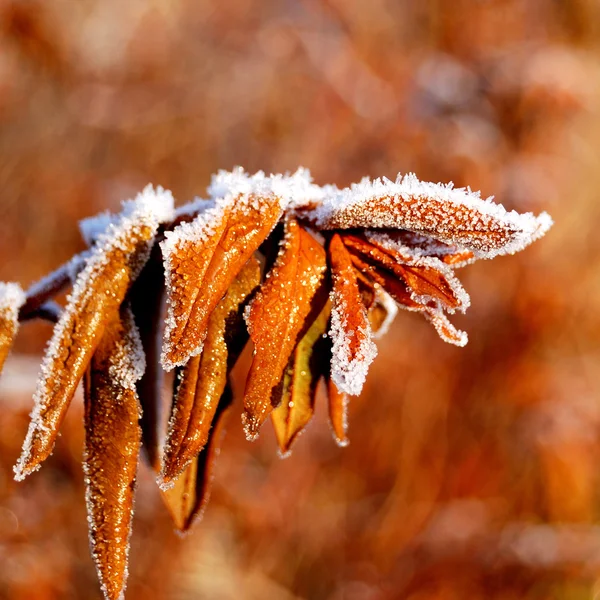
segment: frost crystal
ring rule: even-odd
[[[464,313],[470,305],[470,297],[458,279],[454,274],[451,268],[438,258],[430,256],[426,256],[410,247],[393,240],[390,236],[382,233],[371,232],[367,232],[366,236],[368,240],[384,249],[390,250],[396,257],[397,263],[417,267],[424,267],[435,270],[442,274],[445,280],[451,289],[458,302],[457,309]],[[435,299],[429,296],[417,295],[411,291],[411,298],[419,304],[427,304]],[[451,314],[455,309],[447,309]]]
[[[15,468],[15,479],[20,480],[40,466],[36,456],[50,453],[55,433],[49,428],[58,426],[67,408],[56,400],[60,395],[62,402],[68,404],[70,397],[66,390],[74,388],[85,365],[82,361],[88,352],[85,348],[94,344],[101,327],[102,314],[92,314],[88,316],[87,329],[83,330],[80,322],[92,305],[111,302],[110,286],[118,284],[110,278],[117,278],[125,283],[135,279],[147,259],[159,223],[173,219],[174,210],[172,194],[159,187],[156,191],[149,185],[133,200],[124,202],[122,212],[118,218],[111,219],[105,232],[99,234],[82,271],[78,275],[68,300],[68,304],[54,330],[45,355],[35,393],[30,425],[21,456]],[[126,257],[128,265],[111,274],[107,274],[113,262]],[[70,340],[71,332],[79,331],[76,348]],[[69,344],[69,352],[65,353],[65,343]],[[65,363],[69,360],[76,361],[71,366]]]
[[[386,315],[376,332],[373,333],[373,339],[378,339],[387,333],[398,312],[398,306],[391,296],[381,288],[377,287],[376,291],[378,303],[384,308]]]
[[[124,329],[124,333],[122,342],[118,344],[111,358],[109,366],[109,374],[116,384],[127,390],[136,390],[135,383],[141,379],[144,374],[146,366],[146,360],[139,332],[134,320],[134,317],[129,306],[123,311],[122,320]]]
[[[299,168],[294,174],[276,174],[266,175],[262,170],[251,176],[240,167],[236,167],[232,172],[221,170],[214,176],[208,190],[212,198],[220,198],[257,195],[275,196],[280,200],[282,211],[291,208],[298,208],[308,204],[321,201],[324,194],[324,188],[314,184],[309,169]]]
[[[445,243],[469,249],[479,258],[491,258],[497,255],[512,254],[522,249],[546,233],[553,223],[550,216],[544,213],[536,217],[531,213],[520,214],[514,211],[507,212],[502,205],[493,203],[491,198],[482,201],[479,193],[463,188],[454,188],[452,184],[437,184],[419,181],[413,173],[403,176],[399,175],[395,182],[385,178],[372,181],[367,178],[349,188],[340,190],[332,186],[327,186],[323,202],[311,211],[317,227],[325,229],[374,228],[402,229],[426,235]]]
[[[10,282],[8,283],[0,282],[0,317],[11,321],[16,327],[18,324],[18,314],[19,310],[26,300],[26,295],[19,284]]]
[[[346,321],[346,313],[342,299],[332,293],[332,300],[333,304],[329,334],[332,341],[331,378],[339,391],[352,395],[359,395],[365,382],[369,367],[377,355],[377,348],[372,339],[372,333],[367,323],[366,329],[352,330]],[[353,358],[351,347],[355,337],[361,340],[359,350],[354,352]]]

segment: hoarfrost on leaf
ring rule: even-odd
[[[58,430],[77,385],[99,342],[108,315],[121,304],[131,284],[140,272],[148,257],[157,229],[161,223],[172,219],[174,213],[173,198],[170,192],[148,186],[134,199],[123,203],[123,210],[118,217],[111,219],[106,230],[98,235],[94,245],[85,261],[85,266],[78,275],[65,309],[54,329],[44,357],[35,393],[30,425],[24,444],[22,454],[14,469],[15,479],[20,480],[39,467],[40,463],[51,453]]]
[[[404,176],[399,175],[395,182],[385,178],[371,180],[367,177],[359,183],[340,190],[331,185],[327,187],[323,201],[306,215],[321,229],[347,229],[351,228],[384,229],[403,229],[429,236],[447,244],[453,244],[472,251],[477,258],[490,258],[499,255],[515,253],[544,235],[552,225],[552,220],[546,212],[536,216],[531,213],[520,214],[514,211],[507,212],[502,205],[494,203],[491,198],[483,200],[478,192],[474,192],[467,188],[454,188],[452,184],[422,182],[412,173]]]

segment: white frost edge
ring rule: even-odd
[[[366,231],[366,235],[367,239],[382,247],[402,256],[397,258],[398,264],[405,264],[410,266],[425,267],[431,268],[438,271],[443,275],[453,292],[460,305],[456,309],[444,308],[448,313],[453,313],[457,310],[463,313],[468,309],[471,303],[470,297],[460,281],[456,276],[452,268],[436,257],[424,256],[420,253],[413,252],[413,249],[394,240],[384,233]],[[416,303],[426,304],[431,301],[437,300],[431,296],[419,295],[410,290],[411,297]]]
[[[0,282],[0,313],[6,314],[6,316],[12,320],[15,325],[18,325],[18,317],[19,309],[25,304],[26,298],[26,294],[18,283],[12,282]]]
[[[435,200],[441,202],[467,207],[502,222],[516,231],[513,239],[503,247],[486,252],[469,248],[478,258],[491,258],[498,255],[514,254],[541,237],[549,230],[553,223],[551,217],[544,212],[537,216],[530,212],[521,214],[513,210],[509,212],[501,205],[493,202],[493,196],[485,199],[481,198],[480,192],[475,192],[468,188],[455,188],[452,182],[445,184],[420,181],[414,173],[398,174],[395,182],[384,177],[373,180],[367,177],[347,188],[341,189],[334,186],[327,186],[323,189],[325,194],[323,202],[313,210],[312,214],[316,220],[318,226],[325,227],[339,213],[364,204],[368,201],[378,197],[388,196],[401,201],[411,199]],[[372,222],[369,227],[388,227],[399,228],[398,223],[388,221],[379,223]],[[411,230],[410,226],[402,228]],[[367,226],[360,223],[361,228]]]
[[[422,313],[429,322],[433,325],[441,339],[447,343],[461,347],[467,346],[468,340],[468,336],[466,332],[457,329],[449,320],[440,307],[436,309],[423,310]],[[445,327],[455,333],[457,339],[447,336],[444,332],[444,326]]]
[[[67,305],[54,329],[43,359],[33,399],[34,406],[30,414],[30,425],[23,446],[22,453],[13,469],[16,481],[22,481],[29,473],[24,472],[25,463],[30,451],[35,431],[45,429],[40,420],[40,415],[48,400],[45,390],[45,381],[51,370],[53,359],[60,350],[60,340],[65,329],[73,317],[71,307],[79,305],[84,297],[90,293],[89,284],[106,264],[108,253],[113,249],[126,246],[125,242],[132,231],[141,226],[148,226],[156,231],[160,223],[172,220],[174,213],[174,203],[172,193],[158,186],[156,192],[149,184],[134,199],[123,203],[123,210],[119,218],[109,224],[108,229],[99,235],[84,268],[77,276],[71,293],[67,299]],[[152,237],[148,242],[148,253],[153,241]],[[41,467],[38,464],[34,471]]]
[[[350,348],[348,336],[346,333],[348,328],[344,327],[343,318],[343,313],[340,309],[339,300],[333,291],[331,295],[332,305],[330,329],[328,334],[332,341],[331,378],[339,391],[351,395],[356,396],[361,393],[370,366],[377,354],[377,348],[372,339],[371,329],[367,322],[367,330],[352,331],[347,332],[351,336],[360,333],[364,335],[364,340],[356,359],[350,359]]]
[[[108,371],[113,381],[125,389],[130,390],[135,390],[137,382],[143,377],[146,367],[146,359],[138,327],[135,323],[134,317],[130,307],[128,305],[122,313],[121,319],[124,330],[123,341],[119,344],[110,360]]]
[[[386,312],[386,316],[384,320],[377,331],[373,333],[373,339],[378,339],[384,336],[388,331],[398,312],[398,305],[394,300],[381,286],[377,285],[375,289],[376,291],[376,301],[383,307]]]
[[[208,190],[211,197],[216,198],[235,197],[253,195],[273,195],[279,199],[283,211],[289,208],[298,208],[312,202],[319,202],[323,200],[325,188],[314,184],[309,170],[304,168],[300,167],[293,173],[266,175],[263,171],[259,171],[253,175],[248,174],[243,168],[238,166],[229,172],[221,170],[213,177]]]

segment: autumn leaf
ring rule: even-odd
[[[372,181],[366,179],[343,190],[332,189],[313,210],[304,213],[305,218],[309,219],[320,229],[379,229],[386,228],[408,230],[473,252],[476,257],[489,258],[501,254],[512,254],[520,250],[545,234],[553,222],[545,212],[536,217],[531,213],[519,214],[514,211],[508,212],[500,205],[480,198],[479,194],[452,186],[419,181],[413,173],[403,176],[399,175],[395,182],[383,178]]]
[[[215,465],[220,449],[220,445],[231,410],[232,396],[230,388],[226,386],[217,406],[208,435],[206,443],[198,455],[194,457],[175,481],[172,487],[162,490],[162,496],[178,531],[185,532],[189,530],[195,522],[200,520],[209,501]]]
[[[291,355],[305,326],[305,319],[310,313],[312,299],[322,282],[326,269],[326,256],[323,248],[314,237],[292,218],[286,221],[284,237],[277,260],[251,304],[247,313],[246,322],[254,347],[254,357],[247,380],[244,399],[245,414],[243,418],[247,437],[253,440],[258,434],[258,430],[270,412],[280,402],[280,385]]]
[[[376,242],[385,242],[388,247],[405,253],[408,251],[414,258],[436,258],[454,269],[473,263],[477,260],[473,252],[469,250],[462,249],[455,245],[447,244],[427,236],[404,230],[387,230],[365,230],[364,234],[369,241]]]
[[[175,231],[166,233],[166,239],[161,244],[165,265],[168,295],[168,312],[162,357],[162,363],[166,371],[185,364],[190,357],[198,355],[201,351],[207,332],[210,315],[226,292],[236,275],[276,225],[282,214],[279,198],[272,196],[241,196],[223,199],[214,206],[201,213],[194,221],[180,225]]]
[[[454,311],[458,309],[464,311],[470,304],[469,298],[449,267],[436,258],[421,258],[412,256],[398,248],[385,245],[385,241],[375,238],[371,242],[357,235],[343,235],[343,241],[346,246],[365,261],[394,274],[399,279],[404,282],[411,292],[412,297],[418,304],[426,304],[431,300],[440,302],[447,310]]]
[[[4,283],[0,282],[0,373],[13,344],[18,329],[19,323],[18,317],[20,308],[25,302],[26,298],[25,294],[19,285],[15,283]]]
[[[207,334],[201,355],[190,359],[185,367],[176,371],[177,388],[165,446],[165,451],[160,479],[162,487],[167,487],[199,453],[207,442],[212,421],[225,388],[229,371],[242,349],[247,337],[242,325],[241,307],[247,298],[260,282],[260,265],[253,256],[234,280],[225,296],[210,317]]]
[[[120,598],[125,587],[127,575],[127,564],[133,507],[133,498],[141,439],[141,429],[138,423],[141,414],[135,384],[144,371],[144,358],[140,339],[130,311],[127,307],[120,314],[116,311],[107,323],[86,375],[85,389],[85,439],[84,466],[90,543],[99,578],[106,598],[112,600]]]
[[[290,363],[284,374],[283,388],[281,401],[271,414],[276,436],[282,455],[288,454],[296,438],[304,429],[313,416],[315,396],[318,382],[326,368],[327,354],[323,352],[323,337],[327,331],[331,310],[331,303],[327,298],[327,290],[323,290],[316,304],[322,306],[321,310],[297,345],[290,359]]]
[[[349,444],[349,440],[347,436],[348,426],[348,419],[347,414],[349,399],[349,394],[340,391],[329,375],[326,380],[327,390],[329,419],[334,439],[339,446],[344,447]]]
[[[173,200],[171,195],[160,190],[155,192],[149,187],[133,201],[127,204],[120,216],[99,238],[77,279],[65,310],[55,328],[44,359],[34,398],[34,410],[21,456],[15,468],[15,479],[20,480],[39,467],[41,463],[52,451],[59,428],[77,386],[102,336],[108,317],[118,310],[131,284],[147,260],[159,223],[172,216]]]
[[[352,395],[360,394],[369,366],[375,357],[378,350],[372,340],[372,334],[366,307],[364,306],[351,256],[344,244],[340,235],[334,234],[331,238],[328,249],[328,256],[333,279],[331,325],[329,334],[332,340],[331,378],[340,391]]]

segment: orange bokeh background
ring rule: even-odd
[[[595,228],[600,219],[600,5],[596,0],[267,0],[155,0],[56,2],[0,0],[0,279],[29,284],[83,248],[76,221],[119,204],[150,181],[171,189],[180,203],[202,196],[213,172],[236,165],[273,172],[310,168],[317,182],[345,185],[358,179],[414,171],[422,179],[468,185],[518,211],[551,212],[556,224],[547,237],[517,256],[479,262],[459,272],[474,305],[456,324],[471,334],[464,350],[444,345],[429,325],[411,313],[401,313],[381,343],[364,394],[350,405],[350,447],[340,450],[332,440],[323,403],[289,459],[279,460],[269,424],[256,444],[247,443],[238,419],[231,421],[218,463],[213,496],[203,520],[185,540],[174,535],[149,469],[141,467],[132,542],[128,599],[418,600],[501,599],[588,599],[600,588],[600,238]],[[21,484],[12,482],[12,468],[25,433],[39,358],[51,331],[47,324],[25,324],[0,381],[0,600],[100,599],[100,594],[88,548],[83,494],[81,398],[76,398],[53,456],[40,471]],[[236,372],[238,390],[243,381],[243,363]]]

